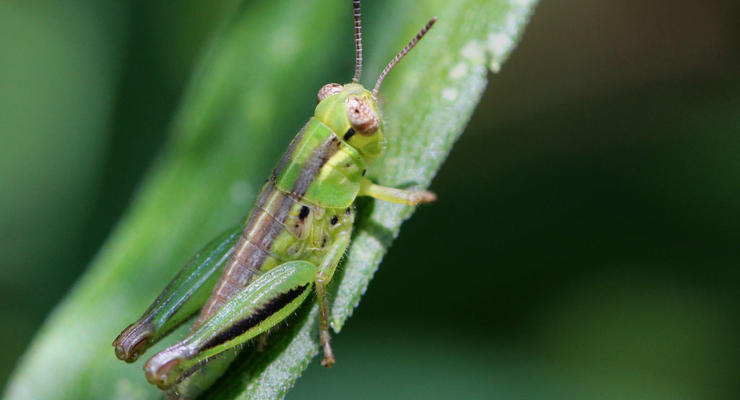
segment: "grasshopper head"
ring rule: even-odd
[[[383,121],[376,101],[372,95],[372,93],[359,84],[353,83],[343,85],[331,83],[322,87],[318,93],[318,103],[314,116],[330,128],[347,143],[359,151],[362,156],[369,160],[377,158],[382,152],[385,142],[383,134]]]
[[[436,17],[432,18],[410,42],[393,58],[383,70],[378,78],[372,91],[367,90],[359,83],[361,75],[363,59],[362,54],[362,41],[359,0],[353,0],[354,13],[355,49],[355,71],[352,82],[344,85],[333,83],[326,84],[318,91],[318,104],[315,111],[315,117],[326,125],[347,143],[356,149],[368,162],[381,155],[385,142],[383,131],[383,121],[376,99],[384,79],[393,68],[416,44],[426,33],[436,21]]]

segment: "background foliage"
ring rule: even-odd
[[[541,4],[519,49],[491,83],[472,124],[432,186],[441,202],[418,212],[406,225],[354,317],[335,341],[341,367],[328,372],[312,367],[288,398],[344,397],[350,390],[368,398],[448,397],[487,398],[493,394],[508,398],[735,398],[738,390],[733,362],[737,357],[737,240],[738,108],[740,102],[738,8],[729,2],[566,1]],[[195,57],[231,2],[182,2],[174,7],[164,2],[35,2],[0,3],[0,46],[13,56],[0,62],[0,150],[2,198],[1,296],[4,377],[49,311],[79,275],[125,207],[142,173],[159,148]],[[313,71],[316,53],[305,59],[306,74],[319,81],[295,88],[311,95],[297,96],[310,109],[314,87],[331,78],[342,81],[351,67],[351,45],[329,36],[320,49],[338,54],[332,71]],[[366,4],[368,43],[396,37],[372,24],[385,16]],[[293,134],[288,122],[274,116],[260,123]],[[52,374],[63,374],[67,359],[52,362]],[[119,386],[119,394],[137,388]]]

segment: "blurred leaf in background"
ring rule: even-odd
[[[90,256],[90,245],[81,245],[91,209],[95,203],[94,193],[102,177],[101,170],[109,142],[107,131],[116,99],[116,83],[122,68],[117,59],[124,33],[123,21],[115,17],[126,8],[119,5],[94,1],[62,2],[8,1],[0,3],[0,225],[3,233],[0,248],[0,310],[3,322],[0,337],[5,350],[0,354],[2,382],[6,380],[11,368],[51,307],[69,288]],[[100,238],[91,239],[95,247]]]
[[[738,209],[740,72],[739,11],[735,2],[567,0],[541,3],[518,50],[492,81],[471,125],[433,185],[441,200],[409,220],[355,314],[334,342],[341,364],[329,372],[312,365],[288,398],[398,398],[660,398],[735,399],[740,391],[736,377],[738,313]],[[2,52],[0,71],[0,105],[28,99],[22,108],[0,107],[2,231],[8,232],[1,252],[3,309],[4,374],[8,373],[43,317],[77,277],[129,200],[134,183],[158,148],[198,48],[230,2],[207,8],[191,0],[174,6],[159,2],[104,3],[68,2],[72,14],[38,1],[1,3]],[[333,38],[327,42],[337,54],[330,72],[314,73],[317,85],[332,79],[343,81],[351,67],[351,44]],[[46,141],[62,129],[68,121],[93,121],[69,128],[63,154],[47,153]],[[381,43],[378,11],[365,4],[367,43]],[[34,42],[33,38],[54,26],[74,34],[65,36],[56,31]],[[72,169],[51,155],[89,163]],[[104,71],[98,81],[83,66]],[[48,180],[45,174],[69,171],[69,175]],[[131,379],[140,379],[140,370],[129,367]],[[120,393],[137,388],[120,386]]]

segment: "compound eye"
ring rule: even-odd
[[[335,83],[330,83],[325,85],[319,90],[318,95],[318,102],[320,102],[327,97],[341,92],[343,86],[339,84]]]
[[[377,131],[379,124],[378,116],[371,106],[367,102],[367,101],[359,97],[350,95],[347,98],[346,102],[349,122],[360,134],[370,135]]]

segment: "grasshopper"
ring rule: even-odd
[[[128,326],[113,342],[117,358],[132,363],[147,349],[200,310],[200,314],[187,337],[153,356],[144,366],[147,380],[164,390],[172,387],[208,360],[231,351],[287,319],[314,290],[319,308],[319,335],[324,355],[322,366],[331,367],[335,361],[330,341],[327,287],[350,242],[355,215],[353,204],[357,196],[369,196],[377,199],[411,206],[434,201],[437,197],[429,191],[409,191],[377,185],[365,177],[366,166],[381,155],[384,148],[383,122],[377,99],[381,85],[390,71],[417,43],[436,22],[433,17],[410,42],[383,69],[372,91],[359,84],[362,68],[362,32],[359,0],[353,0],[356,61],[352,82],[346,84],[328,83],[318,91],[318,102],[314,114],[292,141],[262,189],[251,212],[243,225],[230,229],[201,250],[170,283],[139,320]]]

